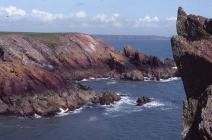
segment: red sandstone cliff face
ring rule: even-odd
[[[178,35],[173,37],[171,41],[172,42],[172,46],[174,58],[178,68],[180,75],[182,78],[187,98],[184,103],[183,114],[183,138],[186,140],[212,140],[212,87],[211,89],[212,82],[212,34],[211,30],[212,24],[212,20],[201,16],[188,15],[184,12],[182,8],[179,8],[178,12],[177,27],[177,31]]]
[[[74,33],[72,34],[12,34],[0,35],[0,105],[0,114],[12,114],[26,116],[30,116],[36,113],[40,115],[47,116],[55,114],[61,108],[72,110],[92,100],[97,95],[93,91],[85,90],[80,86],[74,82],[74,80],[94,75],[101,75],[103,72],[108,71],[109,68],[104,61],[110,57],[110,53],[113,53],[113,50],[101,41],[88,35]]]
[[[149,77],[154,79],[167,78],[174,76],[176,71],[170,66],[156,57],[150,57],[132,49],[131,56],[128,56],[125,47],[125,54],[117,52],[114,49],[97,38],[89,35],[77,33],[51,34],[21,33],[4,33],[0,35],[0,109],[0,114],[13,114],[25,116],[29,116],[35,113],[45,116],[52,115],[59,111],[60,108],[68,109],[72,110],[82,105],[97,99],[100,98],[103,100],[101,96],[96,93],[86,89],[74,81],[91,77],[112,77],[133,80],[143,80],[144,76]],[[111,98],[111,95],[103,96],[109,99],[105,101],[107,104],[119,99],[114,93],[114,98]]]

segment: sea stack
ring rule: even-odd
[[[186,94],[186,98],[184,102],[183,109],[183,130],[182,134],[184,140],[212,140],[212,29],[212,19],[208,19],[204,17],[200,16],[191,15],[187,15],[181,7],[178,9],[177,26],[177,36],[173,36],[171,40],[174,59],[178,68],[180,75],[182,78]]]

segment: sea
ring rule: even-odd
[[[91,78],[79,81],[89,86],[94,90],[98,91],[107,90],[111,90],[117,93],[126,95],[119,101],[112,105],[107,106],[91,105],[86,105],[72,112],[66,112],[61,109],[61,111],[57,116],[49,118],[43,118],[35,114],[34,118],[27,118],[11,116],[0,116],[0,140],[180,140],[182,127],[181,125],[182,105],[184,97],[184,91],[181,79],[177,78],[172,78],[167,80],[155,81],[128,81],[109,79],[111,78],[100,79]],[[172,58],[170,39],[158,39],[126,38],[100,37],[105,41],[115,48],[118,51],[123,51],[123,45],[127,44],[149,55],[154,55],[162,58]],[[153,100],[141,107],[136,106],[136,101],[139,96],[145,96],[149,97]]]

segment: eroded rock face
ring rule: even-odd
[[[188,140],[212,140],[212,124],[211,126],[212,119],[212,115],[211,111],[212,107],[211,100],[212,71],[212,47],[211,20],[201,16],[187,15],[181,7],[178,9],[177,30],[178,35],[173,37],[171,40],[174,58],[178,68],[180,75],[182,78],[187,98],[184,103],[183,112],[183,139]]]
[[[60,34],[43,34],[7,33],[9,34],[0,35],[0,109],[0,114],[4,114],[26,116],[31,116],[35,113],[44,116],[48,116],[56,114],[61,108],[66,109],[73,110],[89,102],[98,93],[93,93],[88,87],[74,82],[75,80],[90,77],[95,77],[102,76],[107,72],[111,70],[106,61],[111,59],[111,54],[117,54],[111,47],[94,37],[87,35],[78,33]]]
[[[147,77],[153,80],[167,79],[171,77],[178,77],[177,70],[172,68],[175,64],[172,60],[167,58],[162,61],[158,57],[154,56],[148,56],[143,53],[143,52],[136,50],[130,46],[129,45],[124,47],[124,55],[128,58],[130,63],[136,68],[133,69],[137,69],[137,71],[125,72],[124,74],[128,79],[133,79],[137,80],[138,79],[143,79],[141,75],[143,75],[143,77]],[[137,72],[138,70],[142,72],[142,74],[140,74]],[[129,75],[132,75],[132,77],[130,78],[129,77]],[[137,78],[134,77],[136,76]]]
[[[84,104],[89,103],[96,94],[91,94],[92,90],[87,87],[74,81],[92,77],[98,78],[107,77],[129,80],[144,80],[144,76],[158,79],[171,77],[176,73],[173,69],[158,58],[153,56],[147,56],[143,53],[129,47],[125,49],[124,53],[117,52],[113,48],[97,38],[89,35],[78,33],[50,34],[46,33],[42,34],[36,33],[1,33],[0,38],[0,114],[12,114],[25,116],[29,116],[35,113],[44,116],[52,115],[59,111],[60,108],[72,110],[77,108]],[[102,94],[102,98],[99,98],[100,104],[109,104],[119,99],[111,94]]]

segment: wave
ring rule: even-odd
[[[97,78],[91,77],[87,79],[85,78],[79,81],[86,81],[97,80],[95,81],[102,80],[106,80],[111,79],[109,77]]]
[[[89,80],[95,80],[97,78],[91,77],[90,76]]]
[[[144,81],[149,81],[162,82],[169,82],[177,80],[179,80],[182,78],[178,77],[173,77],[166,79],[160,79],[159,81],[155,80],[151,80],[150,78],[146,77],[144,77]]]
[[[86,106],[83,106],[79,108],[74,110],[75,111],[70,111],[71,114],[77,114],[81,113],[84,108],[86,108]]]
[[[60,112],[58,112],[56,116],[60,116],[58,117],[63,116],[69,115],[69,109],[68,108],[64,110],[65,109],[59,108]]]
[[[110,81],[105,84],[109,85],[112,85],[117,83],[117,81],[113,80],[114,81]]]
[[[164,107],[165,105],[166,104],[156,101],[152,101],[143,105],[144,108],[151,108]]]
[[[169,82],[177,80],[179,80],[182,78],[178,77],[173,77],[166,79],[160,79],[159,81],[157,80],[152,80],[152,79],[148,77],[144,77],[144,81],[146,82],[150,81],[161,82]],[[92,81],[105,80],[112,79],[108,77],[109,78],[98,78],[90,77],[89,79],[85,79],[85,78],[81,80],[83,82]],[[105,84],[109,85],[112,85],[117,83],[117,81],[115,80],[111,80],[113,81],[109,81]]]
[[[112,117],[117,117],[126,114],[131,114],[131,113],[143,111],[145,109],[150,109],[154,108],[162,110],[166,110],[175,109],[177,108],[177,106],[171,103],[167,103],[154,100],[156,99],[151,98],[153,101],[150,102],[145,104],[142,106],[137,106],[136,99],[135,97],[123,96],[122,96],[120,101],[115,102],[114,104],[108,105],[100,105],[95,107],[100,107],[105,109],[104,113],[102,114]],[[91,108],[95,109],[93,105],[93,104],[89,105],[85,105],[73,111],[69,111],[68,107],[67,109],[65,109],[59,108],[60,112],[59,112],[54,116],[57,117],[61,117],[66,116],[72,114],[78,114],[82,112],[84,108]],[[99,119],[95,116],[91,116],[88,118],[88,122],[93,122],[98,120]],[[43,117],[37,114],[34,114],[34,118],[38,119],[41,118]],[[118,92],[117,94],[119,94]]]
[[[154,81],[152,80],[148,77],[144,77],[144,81]]]
[[[82,82],[87,81],[89,80],[87,79],[85,79],[85,78],[80,81],[84,81]]]
[[[37,119],[38,119],[43,117],[35,113],[33,117]]]
[[[93,80],[106,80],[110,79],[110,77],[107,77],[103,78],[96,78]]]
[[[160,79],[159,83],[160,82],[168,82],[178,80],[182,79],[179,77],[170,77],[172,78],[164,79]]]
[[[140,111],[143,109],[139,108],[136,108],[136,99],[133,98],[128,96],[123,96],[120,101],[116,102],[113,104],[108,106],[104,106],[106,110],[105,111],[104,115],[109,115],[113,117],[119,116],[123,113],[128,113]]]
[[[179,69],[176,67],[172,67],[172,69]]]
[[[115,104],[107,106],[103,106],[105,109],[104,115],[106,115],[112,117],[117,117],[126,114],[130,114],[135,112],[139,112],[148,109],[165,110],[177,109],[176,105],[166,102],[162,102],[151,98],[152,100],[151,102],[147,103],[142,106],[135,106],[137,105],[136,100],[138,98],[133,97],[125,96],[123,97],[122,97],[120,101],[116,102],[115,103]]]
[[[65,109],[59,108],[60,112],[58,112],[55,116],[59,117],[66,116],[70,114],[78,114],[82,112],[82,110],[87,106],[83,106],[79,108],[72,111],[71,112],[68,108],[64,110]]]

